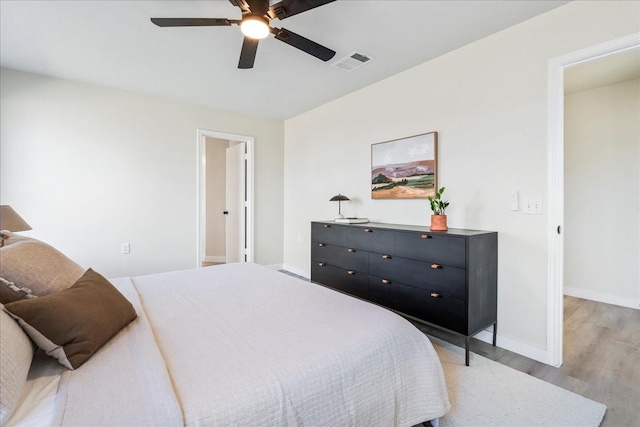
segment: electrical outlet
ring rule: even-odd
[[[527,199],[525,204],[524,213],[531,214],[542,214],[542,199],[540,198],[529,198],[531,199]]]
[[[123,254],[129,254],[130,252],[130,243],[123,243],[121,246],[122,255]]]

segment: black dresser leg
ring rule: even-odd
[[[467,336],[465,338],[465,362],[466,366],[469,366],[469,342],[470,338],[471,337]]]
[[[496,346],[497,328],[497,323],[498,322],[494,323],[493,332],[493,344],[494,348]]]

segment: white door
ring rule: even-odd
[[[245,262],[245,161],[245,149],[246,143],[243,142],[232,146],[226,149],[226,249],[226,263]]]

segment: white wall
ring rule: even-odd
[[[370,200],[370,146],[374,143],[431,131],[439,131],[439,184],[447,187],[446,196],[452,202],[447,211],[450,227],[495,230],[499,232],[499,345],[541,360],[546,358],[547,302],[547,215],[543,205],[543,215],[529,215],[508,210],[510,189],[518,189],[522,197],[547,197],[547,64],[549,59],[640,30],[639,2],[574,2],[445,55],[291,119],[285,122],[285,206],[284,251],[285,267],[308,276],[310,269],[310,221],[333,218],[336,206],[327,200],[333,195],[341,192],[353,200],[343,205],[345,216],[362,216],[381,222],[428,225],[430,212],[427,200]]]
[[[204,136],[205,142],[206,168],[206,233],[205,256],[212,260],[206,262],[224,262],[226,255],[226,220],[223,212],[226,208],[226,150],[229,146],[229,141]]]
[[[640,301],[640,166],[640,80],[634,80],[565,96],[565,246],[564,285],[566,294],[637,308]]]
[[[283,155],[283,125],[280,121],[258,118],[91,85],[2,69],[0,76],[0,195],[2,204],[10,204],[34,228],[29,234],[52,244],[86,267],[92,267],[108,277],[143,274],[195,267],[198,263],[196,251],[197,229],[197,129],[255,136],[255,261],[264,264],[282,263]],[[123,242],[131,242],[131,254],[121,255],[120,250]]]

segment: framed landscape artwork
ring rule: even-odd
[[[371,171],[372,199],[402,199],[425,198],[435,195],[437,171],[437,132],[432,132],[396,140],[373,144],[371,150]]]

